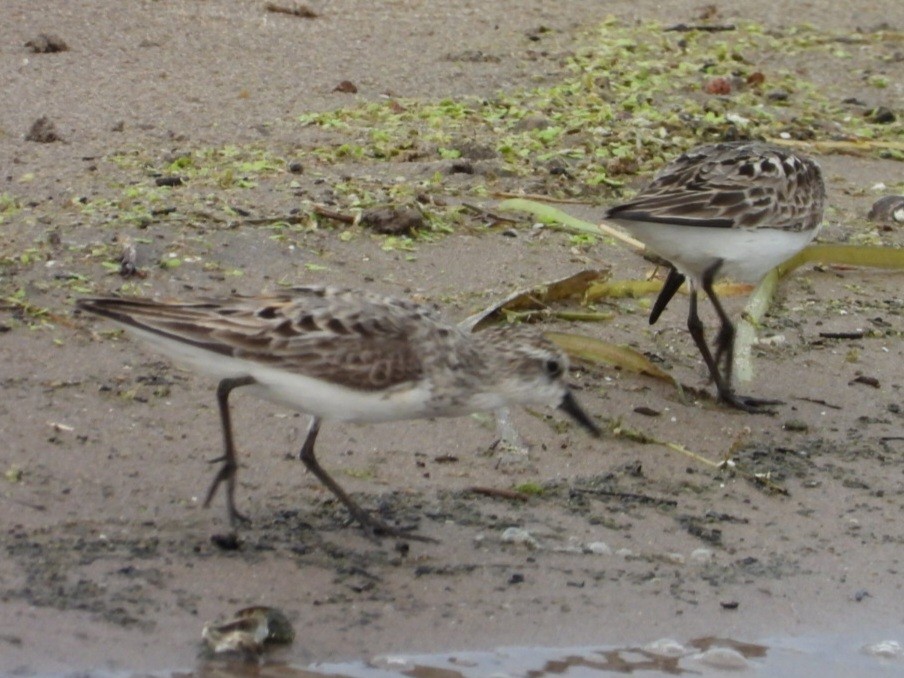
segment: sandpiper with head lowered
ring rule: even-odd
[[[605,215],[645,244],[650,251],[668,261],[672,268],[649,317],[652,325],[687,277],[690,281],[690,305],[687,323],[691,336],[702,355],[722,401],[745,411],[763,411],[765,407],[779,402],[736,395],[731,385],[735,329],[714,291],[713,284],[718,275],[756,284],[766,273],[804,248],[814,238],[822,219],[825,200],[825,188],[821,170],[813,159],[768,143],[747,141],[704,145],[688,151],[664,167],[646,188],[629,201],[609,208]],[[702,289],[712,303],[722,325],[715,341],[715,354],[709,350],[697,309],[697,289]]]
[[[320,465],[313,451],[322,420],[369,422],[457,416],[515,405],[557,406],[596,436],[600,430],[580,407],[567,384],[568,361],[566,355],[532,329],[500,326],[473,335],[440,319],[432,309],[409,301],[356,290],[309,286],[265,296],[242,296],[186,302],[161,302],[135,298],[85,298],[77,301],[78,308],[115,320],[175,360],[219,380],[217,394],[224,444],[222,464],[203,502],[207,507],[221,482],[225,482],[228,518],[233,525],[245,517],[236,510],[234,498],[237,466],[228,399],[234,388],[247,387],[265,398],[311,415],[312,419],[299,455],[303,463],[348,509],[354,518],[373,533],[394,535],[400,532],[361,508]]]

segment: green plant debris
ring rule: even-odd
[[[634,372],[647,375],[673,383],[680,390],[680,385],[671,375],[654,364],[644,355],[629,347],[602,341],[592,337],[556,332],[546,332],[544,336],[574,358],[597,364],[613,365]]]
[[[742,315],[742,321],[738,325],[733,359],[736,379],[741,382],[752,380],[753,374],[751,354],[757,328],[770,306],[780,279],[806,263],[815,263],[870,267],[891,270],[904,270],[904,250],[895,248],[862,246],[830,245],[810,245],[781,265],[767,274],[750,295]]]
[[[18,200],[13,196],[6,193],[0,193],[0,224],[17,213],[21,209]]]
[[[301,124],[317,126],[336,135],[337,142],[315,150],[323,162],[341,162],[351,151],[358,160],[381,160],[413,151],[429,158],[457,158],[477,138],[484,138],[513,173],[532,174],[538,164],[556,158],[566,159],[576,184],[620,186],[619,177],[650,171],[678,153],[701,142],[740,136],[788,139],[899,140],[903,124],[873,124],[841,102],[846,94],[808,80],[802,68],[812,55],[850,69],[849,54],[838,45],[854,43],[880,60],[884,43],[895,38],[890,31],[868,35],[828,33],[809,26],[769,31],[756,24],[739,25],[729,36],[705,32],[665,32],[655,22],[635,26],[610,19],[586,35],[565,65],[559,82],[553,86],[502,94],[496,98],[430,102],[402,99],[300,116]],[[720,96],[706,92],[706,83],[724,77],[731,91]],[[887,75],[868,75],[868,83],[877,89],[890,85]],[[773,55],[783,54],[781,67]]]
[[[387,236],[383,241],[381,245],[381,249],[386,252],[399,251],[410,252],[415,251],[416,247],[413,239],[406,236]]]
[[[516,492],[531,496],[541,496],[544,492],[543,486],[535,482],[526,482],[518,485],[514,488]]]
[[[175,255],[168,255],[164,257],[159,261],[160,267],[166,269],[172,269],[180,267],[183,263],[183,260],[179,258]]]
[[[12,311],[12,317],[32,329],[40,329],[52,327],[51,322],[60,320],[48,309],[35,304],[28,300],[25,289],[19,288],[9,295],[4,297],[0,297],[0,310],[8,310]]]
[[[10,483],[18,483],[22,481],[24,476],[24,470],[15,464],[12,464],[4,473],[5,480]]]
[[[20,183],[44,181],[42,174],[22,174],[0,197],[0,217],[5,237],[0,246],[0,295],[11,296],[24,278],[43,279],[46,262],[107,266],[120,258],[119,230],[171,229],[166,242],[177,243],[178,258],[159,260],[165,268],[201,260],[204,270],[234,277],[242,272],[215,261],[218,251],[204,236],[212,230],[262,226],[279,246],[303,248],[308,232],[330,228],[338,244],[366,234],[354,220],[364,209],[377,205],[419,204],[428,225],[413,236],[390,236],[379,241],[386,255],[410,259],[419,244],[441,238],[447,233],[486,226],[487,215],[464,210],[455,196],[481,199],[531,184],[536,194],[556,199],[606,202],[692,145],[715,140],[750,137],[764,138],[820,153],[866,154],[904,161],[904,116],[880,122],[863,107],[845,101],[851,94],[825,76],[835,67],[853,75],[883,104],[894,85],[892,56],[902,40],[900,31],[830,32],[808,26],[767,29],[757,24],[739,24],[731,33],[670,32],[655,23],[633,24],[610,19],[586,31],[556,63],[557,71],[543,76],[550,84],[487,96],[434,100],[392,98],[296,117],[297,143],[276,145],[268,141],[207,147],[184,142],[162,154],[158,148],[126,147],[101,159],[119,168],[114,182],[96,183],[62,203],[30,203],[15,195]],[[612,235],[594,226],[577,233],[571,242],[574,248],[592,249],[594,240],[612,245]],[[92,282],[53,278],[49,286],[89,289]],[[731,85],[728,94],[708,94],[706,86],[719,77]],[[855,238],[871,245],[884,236],[872,230]],[[316,208],[324,205],[345,219],[318,217]],[[48,230],[63,234],[63,242],[48,242]],[[158,185],[160,178],[179,178],[180,185]],[[551,224],[551,215],[534,211],[535,218]],[[186,232],[198,233],[198,240],[185,239]],[[158,231],[148,241],[158,243]]]

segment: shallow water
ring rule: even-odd
[[[895,639],[904,637],[903,628],[887,633],[876,633],[861,637],[823,636],[782,638],[750,643],[715,637],[700,638],[682,643],[671,639],[661,639],[642,646],[613,647],[535,648],[515,647],[483,652],[458,652],[416,655],[385,655],[366,661],[323,663],[301,666],[278,663],[251,664],[223,661],[204,662],[192,669],[144,673],[78,672],[79,678],[123,678],[136,676],[162,678],[256,677],[303,678],[542,678],[557,676],[573,678],[610,675],[687,676],[755,675],[764,678],[779,678],[816,676],[820,678],[904,676],[904,643]]]
[[[817,676],[826,678],[835,677],[904,676],[904,645],[888,639],[898,636],[884,635],[881,640],[861,642],[835,637],[792,638],[755,643],[747,643],[721,638],[700,638],[685,643],[664,639],[643,646],[629,647],[531,648],[503,648],[496,651],[389,657],[379,658],[369,663],[325,664],[310,667],[316,675],[340,676],[352,678],[388,678],[392,676],[410,676],[416,678],[543,678],[555,676],[581,677],[608,675],[676,676],[714,676],[739,673],[755,674],[760,677]]]

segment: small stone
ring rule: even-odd
[[[675,658],[681,657],[689,653],[688,649],[676,640],[669,638],[664,638],[653,641],[644,646],[644,651],[654,655],[662,657]]]
[[[787,431],[796,432],[805,432],[809,430],[809,427],[807,423],[801,420],[797,419],[791,419],[786,421],[783,425],[783,429]]]
[[[537,114],[530,114],[522,118],[514,127],[515,131],[537,131],[546,129],[552,126],[552,122],[544,116]]]
[[[699,564],[705,564],[714,561],[714,553],[711,549],[703,548],[698,548],[691,552],[690,557],[691,562]]]
[[[25,140],[40,143],[49,143],[62,141],[62,137],[57,133],[54,123],[45,116],[42,116],[35,121],[29,131],[26,135]]]
[[[466,160],[459,160],[452,163],[449,168],[449,174],[474,174],[475,170],[473,163]]]
[[[904,647],[899,641],[893,640],[886,640],[875,643],[866,645],[862,648],[862,653],[872,656],[887,659],[896,659],[900,660],[904,659]]]
[[[720,77],[709,80],[704,86],[704,91],[709,94],[718,95],[727,95],[732,93],[732,83],[728,78]]]
[[[880,106],[875,108],[871,109],[866,112],[864,117],[870,122],[877,124],[890,124],[896,122],[896,116],[893,111],[883,106]]]
[[[725,647],[714,647],[693,657],[700,663],[717,669],[728,670],[743,670],[748,668],[749,664],[742,654],[735,650]]]
[[[69,48],[66,42],[60,37],[54,34],[41,33],[33,39],[24,44],[34,53],[54,53],[68,51]]]
[[[879,389],[881,386],[880,382],[878,378],[861,374],[857,376],[849,383],[852,384],[856,383],[866,385],[876,389]]]
[[[163,176],[155,178],[155,185],[159,187],[177,187],[183,185],[184,181],[181,176]]]
[[[589,553],[597,555],[612,555],[612,550],[606,543],[601,541],[596,542],[592,542],[586,545],[586,549]]]
[[[538,548],[539,544],[535,538],[525,529],[516,527],[509,527],[503,531],[501,539],[506,543],[520,544],[528,546],[530,548]]]
[[[756,346],[770,347],[784,345],[787,341],[786,335],[781,334],[777,334],[768,336],[758,337],[756,340]]]
[[[757,71],[747,76],[746,81],[747,85],[756,86],[763,84],[765,81],[765,75],[761,72]]]
[[[360,221],[360,225],[377,233],[389,235],[411,235],[426,225],[423,215],[418,209],[402,207],[378,207],[365,210],[362,214]]]
[[[226,551],[235,551],[241,549],[241,543],[236,533],[221,534],[215,534],[210,537],[211,542],[220,549]]]
[[[652,417],[656,417],[661,415],[661,411],[645,406],[639,406],[634,408],[634,412],[645,416]]]
[[[348,80],[343,80],[337,84],[332,91],[334,92],[347,93],[357,93],[358,89],[355,84]]]
[[[490,160],[498,158],[500,154],[495,148],[489,145],[469,141],[456,144],[455,149],[459,151],[461,158],[465,158],[471,160]]]

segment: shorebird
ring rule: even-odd
[[[473,335],[440,319],[433,309],[409,301],[357,290],[310,286],[264,296],[240,296],[184,302],[165,302],[134,298],[84,298],[77,301],[78,308],[118,322],[176,361],[219,380],[217,395],[224,447],[221,464],[203,503],[208,507],[220,484],[225,483],[227,515],[232,526],[247,518],[234,507],[237,464],[228,399],[234,388],[246,387],[264,398],[310,415],[312,419],[299,455],[306,467],[347,507],[354,519],[373,534],[397,535],[401,533],[361,508],[321,466],[313,451],[322,420],[369,422],[459,416],[516,405],[558,406],[596,437],[600,430],[578,404],[567,383],[568,357],[533,329],[510,326],[495,327]]]
[[[718,275],[756,284],[766,273],[804,248],[815,237],[823,216],[825,188],[821,170],[814,160],[786,149],[763,142],[747,141],[706,145],[688,151],[664,167],[647,187],[627,202],[609,208],[605,215],[645,244],[651,252],[670,262],[671,269],[649,316],[653,325],[686,278],[690,281],[688,329],[705,362],[722,402],[745,411],[759,412],[781,402],[738,395],[732,388],[733,355],[735,328],[714,291],[713,284]],[[697,310],[697,289],[702,289],[712,304],[721,322],[716,338],[714,355],[708,346]]]

